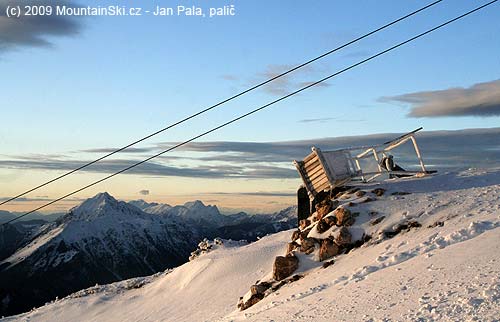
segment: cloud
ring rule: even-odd
[[[170,166],[159,163],[148,162],[129,170],[125,174],[145,175],[146,176],[203,178],[222,179],[239,178],[254,179],[291,178],[295,177],[295,173],[292,168],[288,169],[277,166],[266,166],[257,164],[252,166],[236,165],[215,166],[203,165],[188,167],[180,167]],[[82,161],[51,159],[29,160],[31,159],[18,159],[14,160],[0,160],[0,168],[69,171],[82,166],[89,161]],[[85,172],[100,173],[104,173],[108,174],[116,172],[135,164],[138,160],[105,160],[79,171]]]
[[[49,196],[42,196],[38,197],[34,197],[32,198],[26,197],[21,197],[17,198],[10,203],[30,202],[48,202],[53,200],[54,199],[47,197]],[[84,198],[76,197],[70,197],[72,198],[67,198],[64,200],[69,201],[81,201],[85,200]],[[12,197],[0,197],[0,202],[5,201],[11,198]]]
[[[305,81],[301,78],[308,77],[312,77],[318,74],[318,68],[314,68],[310,65],[307,65],[299,69],[270,82],[263,87],[265,92],[279,96],[283,96],[295,90],[309,85],[313,83],[312,81]],[[257,74],[258,83],[259,82],[271,79],[295,67],[297,65],[277,64],[272,64],[267,66],[265,70]],[[316,85],[313,87],[326,87],[330,86],[328,83],[324,82]]]
[[[269,197],[292,197],[296,196],[296,192],[271,192],[259,191],[257,192],[215,192],[205,193],[208,195],[228,195],[235,196],[233,195],[248,196]]]
[[[447,117],[451,116],[456,117],[470,116],[489,117],[500,116],[500,79],[493,81],[475,84],[468,88],[463,88],[459,87],[442,90],[418,92],[389,97],[382,97],[379,101],[386,102],[397,102],[410,104],[411,110],[407,116],[416,118],[429,117]]]
[[[139,194],[144,195],[149,195],[150,193],[150,191],[148,190],[141,190],[140,189]]]
[[[306,82],[302,82],[298,84],[300,85],[296,87],[300,88],[305,87],[311,85],[315,83],[317,81],[308,81]],[[322,87],[324,88],[332,86],[330,84],[325,82],[321,82],[314,85],[314,87]]]
[[[181,148],[186,151],[218,153],[214,156],[203,156],[198,159],[207,162],[211,161],[226,162],[233,164],[265,163],[289,165],[293,159],[300,160],[311,152],[311,147],[315,146],[325,150],[333,150],[359,146],[376,145],[398,137],[402,133],[387,133],[371,135],[322,138],[295,141],[259,143],[253,142],[231,142],[227,141],[213,142],[193,142]],[[417,133],[417,141],[427,164],[434,164],[437,168],[446,169],[461,167],[483,167],[500,166],[500,144],[497,139],[500,135],[500,127],[490,129],[472,129],[452,131],[425,131]],[[395,150],[399,161],[404,165],[414,166],[416,161],[412,145],[406,144]]]
[[[326,118],[321,118],[305,119],[299,120],[298,123],[324,123],[335,120],[335,121],[344,123],[347,122],[364,122],[367,120],[361,119],[344,119],[328,117],[324,117]]]
[[[11,17],[7,17],[6,10],[8,6],[19,6],[23,8],[28,5],[32,5],[51,6],[55,12],[56,5],[65,5],[69,7],[78,7],[75,4],[65,0],[58,0],[54,1],[50,0],[0,0],[0,52],[14,49],[18,47],[30,46],[33,47],[49,47],[52,45],[49,39],[50,37],[73,36],[78,34],[82,26],[75,17],[62,16],[53,14],[45,16],[38,15],[26,16],[22,16],[19,18]]]
[[[81,150],[78,152],[91,153],[105,153],[105,154],[113,152],[119,149],[120,148],[98,148],[94,149],[91,149]],[[152,151],[152,148],[138,148],[130,147],[125,150],[118,152],[121,153],[144,153]]]
[[[371,135],[321,138],[306,140],[275,142],[236,142],[232,141],[194,142],[180,148],[181,155],[175,157],[176,161],[191,164],[184,167],[176,163],[164,164],[163,160],[168,160],[173,156],[160,157],[154,162],[148,162],[125,173],[154,177],[170,177],[224,179],[299,179],[291,160],[300,160],[310,153],[312,145],[327,151],[357,146],[376,145],[398,137],[401,133],[387,133]],[[439,170],[458,168],[500,166],[500,144],[497,139],[500,135],[500,127],[490,129],[473,129],[453,131],[422,131],[417,134],[417,140],[426,164]],[[54,158],[41,158],[37,159],[17,157],[16,159],[0,160],[0,168],[68,171],[79,167],[87,162]],[[123,169],[138,161],[137,160],[104,160],[83,170],[87,172],[109,174]],[[408,143],[393,151],[397,161],[403,168],[419,168],[412,145]],[[172,143],[163,143],[154,148],[159,149],[166,145],[171,146]]]
[[[320,118],[308,119],[304,119],[297,121],[300,123],[323,123],[334,120],[336,119],[331,117],[327,117],[325,118]]]

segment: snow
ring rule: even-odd
[[[25,314],[5,319],[7,321],[290,321],[500,321],[500,169],[480,170],[471,169],[456,173],[451,172],[419,179],[392,179],[359,187],[368,192],[375,188],[384,188],[388,191],[375,201],[353,205],[350,209],[359,213],[355,224],[373,237],[371,241],[347,254],[336,257],[333,265],[323,269],[312,260],[311,256],[299,255],[300,263],[298,273],[305,274],[304,278],[284,286],[245,311],[238,311],[235,304],[257,280],[269,278],[275,256],[284,255],[292,230],[268,236],[252,244],[235,247],[219,247],[192,261],[170,271],[147,278],[131,280],[93,288],[54,302]],[[405,230],[391,239],[383,238],[383,233],[408,220],[418,221],[423,227]],[[381,216],[386,216],[380,223],[372,225],[370,221]],[[364,198],[344,202],[361,202]],[[408,195],[394,194],[407,191]]]
[[[51,230],[37,238],[24,247],[17,251],[12,255],[4,260],[0,262],[0,266],[4,263],[9,263],[8,267],[13,266],[22,261],[40,248],[59,236],[63,231],[63,227],[57,227]]]

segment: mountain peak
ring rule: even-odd
[[[196,201],[187,202],[183,205],[187,208],[202,208],[207,207],[203,202],[199,200],[194,200]]]
[[[142,199],[137,199],[139,200],[132,200],[128,202],[128,203],[133,205],[142,210],[144,210],[151,207],[155,207],[159,205],[157,202],[152,202],[150,203]]]
[[[141,212],[138,209],[126,203],[117,200],[107,192],[103,192],[97,194],[93,197],[86,200],[79,205],[71,209],[68,215],[71,219],[86,220],[91,220],[100,217],[114,215],[119,215],[132,212],[132,209],[124,209],[129,207],[135,209],[136,212]]]

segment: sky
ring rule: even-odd
[[[12,196],[153,132],[421,7],[431,1],[338,1],[334,0],[174,1],[98,1],[0,0],[0,185],[0,199]],[[496,3],[472,15],[247,118],[200,139],[191,146],[163,156],[128,174],[121,175],[44,210],[61,211],[103,190],[124,200],[141,199],[177,204],[198,198],[228,211],[244,210],[258,212],[276,210],[295,202],[294,193],[301,182],[290,161],[308,155],[310,146],[322,142],[327,148],[340,146],[334,138],[356,136],[349,144],[372,139],[371,134],[406,132],[422,126],[430,135],[451,137],[439,131],[494,128],[500,126],[500,5]],[[335,72],[488,1],[445,0],[430,9],[206,114],[152,138],[109,160],[30,194],[25,199],[0,206],[3,210],[24,211],[65,194],[121,168],[185,140]],[[234,6],[235,15],[215,17],[173,16],[103,16],[83,17],[50,15],[14,18],[6,16],[6,6],[54,5],[142,7],[142,12],[154,11],[156,7],[196,6],[208,12],[210,7]],[[499,162],[495,139],[481,150],[490,160],[476,163],[485,166]],[[465,146],[455,156],[457,166],[466,166],[478,147]],[[465,132],[454,132],[452,141],[460,146]],[[474,135],[498,135],[495,129],[489,131],[473,130]],[[431,147],[431,159],[436,158],[439,151]],[[285,153],[276,153],[275,149],[285,149]],[[442,149],[454,151],[446,144]]]

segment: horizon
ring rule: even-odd
[[[421,1],[382,1],[362,3],[321,0],[314,3],[295,1],[285,6],[279,1],[234,2],[235,16],[207,18],[179,16],[175,17],[44,16],[29,20],[8,18],[4,9],[8,3],[21,3],[21,0],[0,0],[0,65],[5,76],[0,81],[3,90],[0,163],[1,200],[16,195],[241,91],[423,6]],[[425,163],[438,171],[471,167],[494,167],[500,164],[500,147],[494,136],[500,134],[500,93],[499,62],[495,54],[500,51],[497,3],[395,51],[278,104],[274,107],[156,159],[44,210],[51,213],[64,211],[100,191],[106,191],[120,200],[144,199],[161,203],[178,204],[197,199],[229,212],[270,213],[296,203],[295,193],[301,181],[292,164],[292,159],[303,159],[315,144],[324,149],[377,143],[422,126],[425,130],[417,135]],[[477,3],[461,0],[452,2],[445,1],[415,16],[227,104],[205,116],[195,119],[62,180],[1,206],[0,210],[23,212],[30,210],[175,144],[352,64],[486,2]],[[112,5],[113,0],[43,1],[41,3],[77,6]],[[404,150],[401,156],[404,165],[414,166]],[[214,4],[197,0],[192,4],[203,8]],[[151,9],[152,2],[146,1],[136,5]]]

